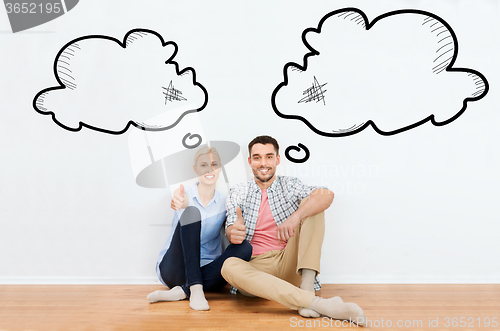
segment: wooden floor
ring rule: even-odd
[[[0,285],[0,330],[245,330],[320,329],[353,328],[357,326],[326,318],[310,319],[301,318],[297,313],[277,303],[262,299],[231,295],[226,287],[223,293],[206,293],[211,309],[201,313],[190,309],[188,301],[168,302],[149,304],[146,298],[147,294],[164,287],[153,285]],[[500,285],[324,285],[318,295],[325,297],[340,295],[345,301],[357,302],[364,310],[368,319],[366,330],[382,330],[390,328],[396,330],[458,330],[462,329],[477,330],[500,330]]]

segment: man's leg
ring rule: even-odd
[[[314,283],[316,275],[320,273],[320,263],[321,251],[325,229],[325,221],[324,212],[322,212],[304,219],[295,230],[295,235],[289,241],[279,257],[279,265],[280,265],[278,277],[288,281],[298,286],[303,290],[314,293]],[[300,309],[298,313],[305,317],[318,317],[323,315],[338,319],[351,320],[361,326],[364,325],[365,315],[362,309],[356,303],[344,303],[340,297],[337,296],[332,298],[327,299],[315,297],[310,305]]]
[[[295,230],[295,235],[289,239],[287,244],[281,253],[278,263],[280,265],[278,277],[279,277],[297,286],[304,290],[314,293],[314,283],[316,276],[320,271],[320,266],[321,250],[324,236],[325,226],[325,221],[324,212],[322,212],[304,219]],[[303,308],[298,310],[303,317],[319,317],[320,313],[306,308]],[[300,205],[304,204],[306,199],[304,199]]]
[[[281,279],[270,273],[277,273],[277,263],[276,259],[280,251],[271,251],[260,256],[254,257],[248,262],[233,257],[229,258],[225,261],[221,271],[224,278],[233,286],[250,294],[278,302],[292,309],[308,308],[313,311],[337,319],[351,320],[355,322],[359,325],[363,325],[364,319],[364,312],[359,306],[353,303],[345,303],[338,297],[327,299],[314,296],[314,292],[301,289],[288,282]]]
[[[294,284],[300,284],[301,280],[301,269],[305,269],[314,270],[318,275],[320,272],[320,265],[321,253],[325,230],[325,219],[324,212],[322,212],[303,219],[295,230],[295,235],[289,239],[286,246],[283,250],[279,260],[280,266],[280,271],[278,276]],[[304,199],[301,204],[302,206],[306,199]]]
[[[271,300],[276,301],[292,309],[296,310],[301,308],[310,306],[314,298],[314,293],[303,290],[273,275],[252,266],[252,262],[247,262],[237,258],[231,257],[224,262],[222,269],[222,275],[231,285],[253,295]]]
[[[278,273],[278,264],[276,258],[280,254],[281,250],[272,250],[260,255],[252,256],[250,261],[250,265],[257,269],[273,276],[277,277]],[[239,287],[238,289],[242,295],[250,297],[256,297],[256,295],[250,293]]]

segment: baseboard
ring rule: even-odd
[[[456,275],[442,276],[426,275],[404,276],[397,275],[361,276],[357,275],[329,276],[324,276],[320,275],[320,280],[322,284],[500,284],[500,276],[479,276]]]
[[[41,278],[31,277],[5,278],[0,277],[0,285],[26,285],[30,284],[37,285],[108,285],[160,285],[160,281],[155,277],[122,278],[115,278],[81,277],[39,277]]]
[[[320,280],[322,284],[500,284],[500,276],[484,276],[480,277],[474,276],[398,276],[361,276],[357,275],[347,276],[326,276],[320,275]],[[159,280],[155,277],[119,278],[77,277],[30,277],[4,278],[0,277],[0,285],[26,285],[30,284],[37,285],[125,285],[160,285]]]

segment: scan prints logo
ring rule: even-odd
[[[79,0],[20,0],[4,0],[5,6],[13,33],[25,30],[45,23],[63,15],[75,7]]]

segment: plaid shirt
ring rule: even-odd
[[[311,192],[320,187],[304,185],[298,178],[278,175],[271,185],[267,190],[269,204],[273,218],[278,226],[286,220],[298,209],[300,204],[303,199],[309,196]],[[245,183],[239,184],[231,188],[226,200],[227,219],[226,220],[226,228],[234,223],[237,219],[236,208],[241,208],[246,228],[246,234],[245,239],[250,242],[252,239],[255,231],[259,209],[261,202],[261,190],[253,178]],[[317,291],[322,288],[317,277],[314,284],[314,290]],[[236,289],[231,286],[231,293],[236,293]]]

